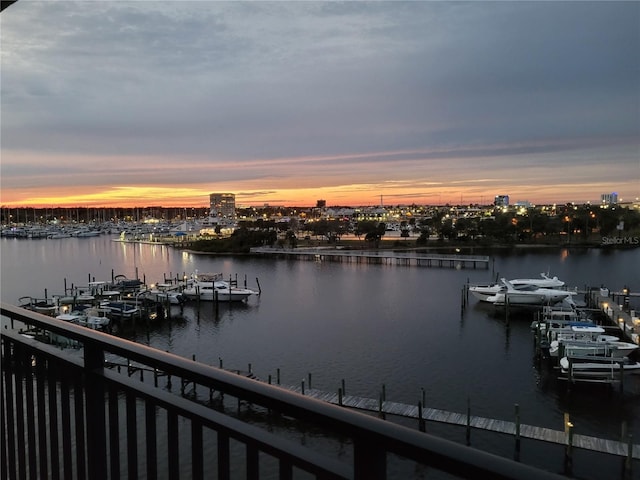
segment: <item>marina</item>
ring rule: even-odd
[[[470,398],[473,417],[515,422],[514,405],[518,404],[523,425],[562,431],[565,413],[570,415],[574,435],[614,440],[628,446],[628,434],[640,439],[638,428],[640,384],[634,377],[622,389],[579,383],[568,389],[555,372],[537,364],[530,326],[535,317],[534,309],[512,309],[507,323],[504,314],[491,305],[470,300],[462,311],[460,291],[462,285],[488,283],[492,269],[400,268],[394,263],[300,261],[257,256],[236,258],[200,255],[163,246],[114,242],[105,236],[46,242],[3,239],[1,253],[3,278],[20,276],[24,281],[3,283],[2,300],[16,306],[20,297],[44,298],[42,292],[61,294],[71,285],[87,287],[89,281],[111,280],[113,271],[149,285],[173,284],[191,271],[220,272],[254,288],[259,277],[262,293],[242,302],[220,303],[218,310],[213,303],[191,301],[169,307],[170,316],[164,320],[136,321],[136,326],[116,333],[141,344],[216,367],[223,357],[227,366],[253,364],[253,375],[264,380],[281,368],[291,384],[313,372],[313,388],[306,382],[305,391],[339,392],[334,380],[344,378],[349,385],[349,396],[374,399],[371,414],[377,415],[380,385],[393,394],[393,402],[417,408],[424,387],[427,408],[456,413],[465,419]],[[635,267],[638,249],[609,253],[596,251],[558,252],[538,251],[491,255],[491,261],[504,278],[518,278],[550,271],[571,286],[593,284],[610,286],[609,300],[624,306],[623,285],[629,285],[631,310],[637,304]],[[612,470],[619,472],[621,456],[589,452],[576,446],[573,466],[576,477],[597,480]],[[556,471],[563,462],[563,445],[552,455],[547,454],[543,443],[523,437],[522,461]],[[472,428],[473,445],[512,458],[514,436]],[[465,443],[466,426],[427,421],[427,431]],[[418,417],[399,417],[385,411],[388,420],[419,428]],[[606,334],[622,334],[620,327],[608,322]],[[577,303],[585,301],[586,287],[580,287]],[[633,457],[633,472],[637,471],[638,460]]]

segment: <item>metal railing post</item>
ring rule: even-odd
[[[354,480],[386,480],[387,477],[386,472],[386,455],[387,451],[379,446],[375,439],[359,437],[354,439]]]
[[[106,402],[103,375],[105,357],[102,348],[92,342],[86,342],[84,346],[84,364],[86,379],[85,395],[86,399],[86,423],[88,478],[100,480],[106,479],[107,471],[107,447],[105,413]]]

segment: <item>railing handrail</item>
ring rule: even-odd
[[[105,369],[104,362],[97,364],[95,358],[104,358],[104,351],[156,368],[165,373],[177,376],[249,402],[307,421],[311,421],[352,438],[356,444],[359,439],[375,445],[384,452],[391,452],[421,463],[455,474],[468,475],[471,471],[480,474],[489,474],[493,478],[547,479],[564,477],[454,442],[360,413],[313,399],[280,387],[244,377],[230,372],[97,331],[65,322],[15,306],[0,303],[0,313],[4,316],[81,342],[85,349],[84,367],[91,370],[92,374],[108,379],[116,374]],[[2,330],[1,335],[34,348],[50,347],[34,339],[25,338],[13,332]],[[138,381],[141,391],[150,387]]]

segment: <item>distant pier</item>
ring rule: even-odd
[[[251,253],[280,258],[285,258],[321,262],[376,264],[461,269],[489,269],[490,256],[471,255],[423,254],[392,251],[388,250],[373,251],[369,250],[364,251],[330,248],[299,248],[291,249],[260,247],[251,248]]]

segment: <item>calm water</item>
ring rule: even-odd
[[[468,270],[219,257],[186,253],[163,246],[124,244],[105,237],[52,240],[1,239],[1,301],[15,304],[21,296],[42,297],[63,292],[64,284],[84,285],[91,280],[111,280],[112,274],[133,277],[137,274],[149,283],[162,281],[164,276],[194,272],[223,272],[256,289],[258,279],[263,295],[251,299],[246,305],[221,306],[217,318],[211,304],[185,306],[183,317],[134,335],[133,340],[216,366],[222,357],[225,367],[246,369],[251,363],[254,373],[265,379],[280,369],[282,383],[297,384],[311,372],[313,387],[336,391],[344,378],[347,392],[376,398],[385,383],[387,400],[417,404],[424,387],[428,406],[466,413],[468,399],[474,415],[513,420],[515,403],[520,405],[521,422],[562,430],[564,412],[570,413],[576,433],[618,439],[624,421],[637,443],[640,438],[640,382],[625,385],[624,395],[601,388],[575,388],[569,395],[551,375],[534,367],[530,318],[512,318],[509,329],[494,311],[470,298],[467,310],[461,314],[461,289],[467,280],[473,283],[492,281],[496,274],[510,278],[535,276],[546,270],[576,287],[604,285],[617,292],[625,286],[640,292],[640,250],[544,250],[492,253],[490,269]],[[617,475],[620,461],[578,451],[575,455],[575,475],[580,478],[610,478],[611,467]],[[555,470],[562,468],[562,451],[525,443],[521,460]],[[474,432],[471,444],[501,453],[501,442]]]

